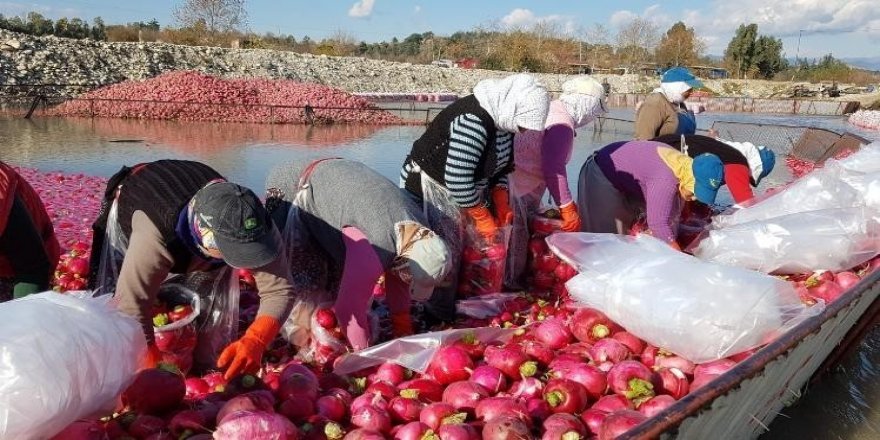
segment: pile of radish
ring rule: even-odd
[[[788,155],[785,158],[786,164],[792,174],[795,178],[799,178],[807,174],[817,168],[821,167],[821,165],[808,160],[795,157],[796,156]],[[845,150],[831,156],[835,159],[842,159],[850,155],[855,151],[852,150]]]
[[[531,235],[528,246],[529,251],[528,260],[528,284],[533,291],[540,292],[550,292],[560,298],[566,298],[568,294],[565,287],[565,283],[577,274],[574,268],[559,259],[549,248],[546,243],[545,238],[553,233],[561,231],[561,222],[558,210],[550,209],[533,217],[529,223]]]
[[[143,81],[128,81],[104,87],[79,96],[77,100],[68,101],[50,110],[48,115],[61,116],[100,117],[194,121],[269,123],[320,123],[401,124],[402,120],[391,113],[377,108],[364,99],[341,90],[319,84],[303,83],[291,80],[249,79],[225,79],[193,71],[177,71],[163,74]],[[304,110],[306,106],[313,108],[313,114]],[[290,108],[273,107],[269,106],[286,106]]]
[[[850,115],[848,119],[849,123],[861,128],[871,130],[876,130],[880,131],[880,110],[859,110]]]

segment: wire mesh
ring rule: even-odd
[[[721,138],[732,141],[747,141],[757,145],[767,146],[779,154],[789,155],[809,127],[732,122],[717,121],[712,125]]]

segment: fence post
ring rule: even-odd
[[[270,119],[272,124],[274,124],[276,123],[275,118],[275,107],[274,105],[270,105]]]
[[[94,99],[91,99],[90,97],[89,101],[90,117],[94,118],[95,117],[94,104]]]

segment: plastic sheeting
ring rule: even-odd
[[[632,333],[652,344],[699,363],[720,359],[764,344],[804,319],[823,310],[824,304],[808,307],[803,305],[792,284],[780,279],[740,268],[705,262],[674,250],[662,241],[647,235],[631,237],[612,234],[562,233],[547,237],[548,246],[561,258],[575,267],[581,273],[566,283],[569,293],[580,303],[598,309]]]
[[[115,308],[109,296],[89,297],[87,292],[69,292],[65,294],[44,292],[0,305],[0,320],[4,326],[0,336],[0,439],[43,439],[51,437],[74,421],[99,413],[112,412],[119,395],[131,382],[145,351],[146,343],[141,325]]]

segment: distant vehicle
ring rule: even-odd
[[[450,68],[454,67],[454,64],[452,60],[444,59],[440,59],[438,60],[433,60],[431,64],[439,67]]]

